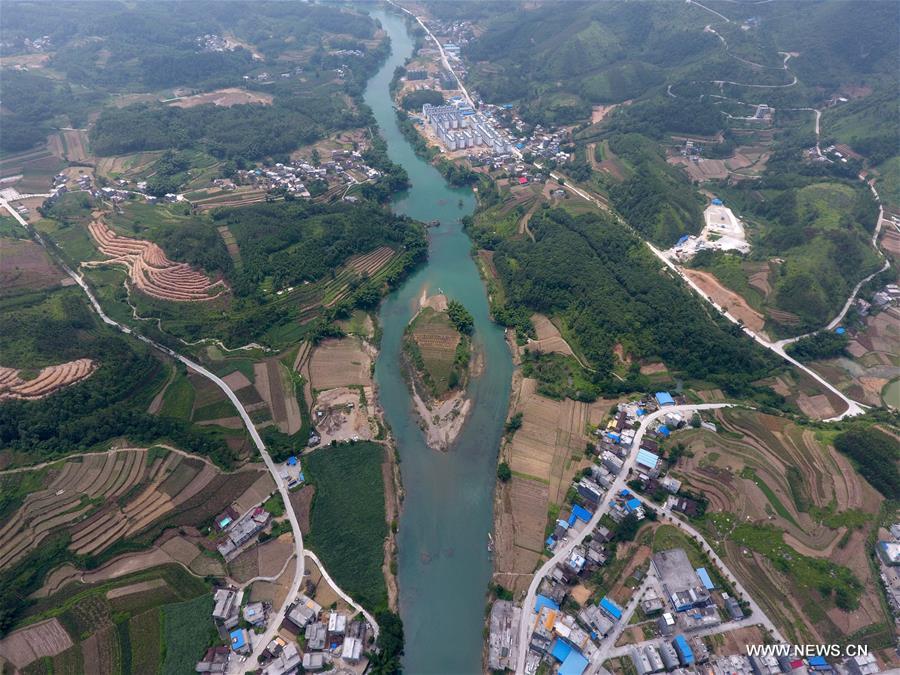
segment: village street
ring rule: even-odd
[[[546,561],[534,575],[522,604],[522,616],[519,628],[517,645],[516,672],[520,674],[524,673],[529,641],[529,631],[534,622],[536,615],[534,611],[535,597],[541,581],[558,563],[566,559],[573,548],[581,543],[585,538],[599,523],[602,517],[609,511],[613,496],[624,488],[630,469],[634,466],[637,456],[637,451],[650,424],[667,413],[675,412],[686,413],[732,407],[732,404],[718,403],[665,406],[644,417],[632,444],[632,449],[621,470],[606,494],[607,498],[600,504],[589,522],[576,534],[571,536],[565,545],[558,548],[550,559]]]

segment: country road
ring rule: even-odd
[[[388,0],[389,4],[405,13],[416,20],[421,27],[435,44],[440,54],[442,62],[447,71],[451,73],[456,81],[459,88],[463,94],[469,106],[475,108],[474,102],[459,76],[451,66],[443,46],[430,30],[421,18],[409,10],[399,5],[392,0]]]
[[[668,406],[644,417],[632,443],[632,449],[621,470],[606,494],[607,499],[599,506],[587,524],[538,569],[531,582],[522,605],[522,617],[520,622],[517,646],[516,673],[523,675],[528,648],[528,634],[535,617],[534,608],[535,597],[541,581],[556,565],[567,557],[573,548],[581,543],[587,535],[591,533],[605,514],[609,511],[612,497],[624,488],[630,470],[636,461],[638,448],[650,424],[661,416],[671,412],[688,412],[726,408],[734,405],[723,403],[710,403],[673,406]]]
[[[134,337],[177,360],[215,384],[228,398],[237,410],[274,481],[285,505],[285,510],[291,525],[295,546],[296,565],[293,579],[283,604],[271,619],[265,633],[253,640],[253,651],[249,658],[251,663],[256,663],[266,646],[276,635],[291,602],[297,595],[304,576],[304,553],[302,535],[296,515],[291,504],[289,492],[252,420],[238,397],[224,381],[206,368],[169,348],[150,339],[117,322],[106,315],[84,278],[76,273],[61,260],[57,259],[58,263],[85,293],[94,311],[104,323]],[[49,253],[49,249],[40,234],[33,230],[15,209],[4,199],[0,198],[0,208],[6,209]],[[243,672],[243,665],[236,659],[229,662],[229,673]],[[372,624],[374,633],[378,636],[378,626],[371,617],[366,615]]]

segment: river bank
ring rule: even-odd
[[[403,509],[399,519],[397,568],[400,591],[400,612],[405,628],[404,671],[419,673],[473,673],[482,671],[484,603],[492,569],[487,547],[491,527],[497,451],[506,414],[512,365],[503,330],[491,322],[485,288],[471,255],[471,242],[462,230],[460,218],[473,212],[475,204],[471,189],[451,188],[433,166],[417,156],[399,129],[389,86],[394,72],[413,52],[414,43],[402,17],[375,9],[373,13],[391,38],[392,52],[384,66],[369,82],[364,96],[387,143],[388,158],[407,169],[413,186],[393,200],[394,211],[424,222],[439,220],[442,227],[429,230],[429,261],[383,302],[379,314],[382,336],[375,374],[380,404],[397,447],[404,492]],[[459,300],[471,312],[474,322],[473,347],[483,354],[484,369],[471,376],[467,394],[471,402],[467,420],[446,453],[429,449],[402,368],[403,332],[418,308],[422,288],[440,289],[449,297]]]

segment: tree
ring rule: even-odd
[[[375,613],[375,617],[380,629],[379,636],[376,643],[377,651],[370,660],[370,672],[376,675],[398,675],[402,672],[401,667],[401,658],[404,653],[404,637],[402,620],[397,614],[388,610]]]
[[[311,155],[311,161],[314,167],[320,167],[321,159],[320,154],[317,148],[313,148]]]
[[[500,481],[504,483],[509,481],[512,476],[512,472],[507,462],[501,462],[498,467],[497,472],[497,476]]]
[[[468,311],[461,303],[455,300],[448,301],[447,313],[451,321],[459,332],[465,334],[471,334],[474,328],[474,323],[472,315]]]

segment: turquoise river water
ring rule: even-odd
[[[408,171],[413,187],[394,201],[393,210],[426,222],[440,219],[442,226],[430,230],[429,262],[384,302],[380,314],[383,336],[375,371],[379,398],[399,449],[405,498],[400,522],[398,571],[401,611],[405,632],[404,672],[416,675],[428,673],[481,673],[485,596],[492,568],[486,544],[491,527],[496,457],[508,403],[512,364],[502,330],[491,322],[485,289],[471,254],[471,243],[458,221],[476,206],[470,189],[452,189],[434,168],[417,156],[398,128],[388,87],[395,68],[413,53],[413,43],[401,16],[373,10],[390,37],[393,51],[382,68],[370,80],[364,95],[387,142],[390,159]],[[447,453],[430,450],[425,444],[400,366],[401,337],[415,310],[417,299],[426,287],[431,295],[440,291],[462,302],[474,316],[476,346],[484,355],[484,371],[470,382],[469,391],[474,408],[457,440]]]

